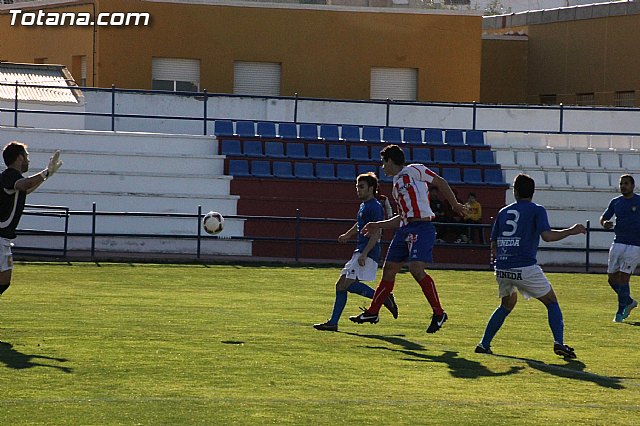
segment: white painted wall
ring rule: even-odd
[[[66,129],[84,129],[85,117],[82,115],[26,113],[27,112],[18,112],[18,126],[22,127],[39,128]],[[63,105],[51,103],[24,101],[20,101],[18,105],[18,110],[51,111],[66,111],[78,113],[86,112],[84,104],[73,105],[69,104],[63,104]],[[5,110],[9,110],[12,112],[0,112],[0,126],[14,126],[15,121],[14,107],[15,109],[14,101],[0,99],[0,109]]]
[[[575,132],[608,133],[640,133],[640,110],[566,107],[561,111],[559,107],[495,106],[478,104],[475,109],[475,128],[481,130],[536,132]],[[298,122],[385,126],[387,120],[387,103],[298,99],[296,116],[294,99],[271,99],[225,96],[209,97],[207,105],[207,117],[211,119],[256,120],[291,122],[297,117]],[[116,94],[116,113],[126,114],[177,116],[195,119],[116,118],[115,123],[116,130],[124,131],[203,135],[204,106],[201,98],[168,95],[132,94]],[[389,108],[389,126],[455,129],[474,129],[474,108],[472,104],[392,104]],[[111,94],[103,92],[86,92],[86,112],[111,113]],[[89,130],[111,130],[111,118],[87,116],[82,127],[75,122],[69,123],[70,128],[85,128]],[[207,125],[207,134],[213,134],[213,121]],[[54,116],[49,124],[57,124],[58,116]]]

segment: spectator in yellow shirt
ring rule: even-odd
[[[464,223],[475,224],[480,224],[482,217],[482,206],[477,200],[475,193],[471,192],[468,196],[468,200],[465,204],[467,211],[463,220]],[[484,243],[484,238],[481,227],[469,227],[466,234],[463,234],[454,242],[459,243]]]

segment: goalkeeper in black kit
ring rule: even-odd
[[[16,236],[16,230],[24,209],[27,194],[31,193],[56,172],[62,164],[60,160],[60,151],[56,151],[50,159],[48,167],[41,171],[28,177],[23,176],[29,169],[29,155],[26,144],[13,141],[3,147],[3,158],[7,167],[0,175],[0,295],[6,291],[10,286],[13,267],[13,261],[11,249],[12,241]]]

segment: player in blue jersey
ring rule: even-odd
[[[531,201],[535,190],[535,182],[529,175],[520,174],[514,178],[513,191],[516,202],[500,209],[493,226],[491,236],[491,253],[495,263],[495,274],[502,303],[493,313],[489,320],[481,341],[476,347],[475,352],[491,354],[490,343],[517,302],[517,290],[527,300],[534,296],[546,306],[548,313],[548,320],[554,339],[554,353],[569,358],[576,358],[574,349],[564,344],[564,327],[562,313],[552,287],[539,265],[536,258],[540,237],[546,242],[559,241],[569,236],[586,233],[585,227],[579,223],[563,230],[551,230],[545,208]]]
[[[14,141],[7,144],[3,149],[3,159],[7,167],[0,175],[0,295],[8,289],[11,282],[13,266],[13,261],[11,249],[12,241],[16,236],[16,229],[22,215],[27,195],[35,190],[48,178],[56,172],[62,163],[59,159],[60,152],[56,151],[49,161],[48,167],[40,172],[28,177],[21,175],[28,171],[30,162],[26,144]]]
[[[362,201],[359,208],[356,222],[349,230],[338,237],[339,243],[345,243],[351,238],[357,235],[357,246],[351,259],[346,263],[336,284],[336,296],[331,318],[325,323],[314,324],[315,329],[323,331],[338,331],[338,321],[345,307],[347,299],[347,292],[355,293],[368,298],[373,298],[374,290],[361,281],[375,281],[380,255],[380,229],[367,237],[359,233],[368,222],[384,220],[384,209],[375,197],[378,186],[378,180],[374,173],[366,173],[358,176],[356,180],[356,189],[358,198]],[[398,310],[392,293],[385,300],[384,305],[392,314],[395,319],[398,315]]]
[[[607,271],[609,284],[618,295],[618,309],[614,317],[614,322],[623,322],[630,314],[631,310],[638,306],[638,302],[630,296],[630,277],[640,262],[640,196],[634,192],[635,186],[634,178],[627,174],[620,176],[619,187],[621,195],[611,200],[608,207],[600,218],[600,224],[606,229],[614,228],[615,236],[609,251],[608,266]],[[611,220],[615,214],[616,218],[615,228]]]

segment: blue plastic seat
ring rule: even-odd
[[[284,157],[284,146],[282,142],[274,141],[266,141],[265,144],[265,156],[273,158],[280,158]]]
[[[329,180],[336,180],[334,164],[330,163],[316,163],[316,176],[318,179]]]
[[[329,147],[328,154],[328,158],[335,160],[347,160],[348,158],[346,145],[342,144],[339,145],[335,144],[330,144]]]
[[[371,159],[369,155],[369,150],[367,146],[363,145],[351,145],[350,148],[350,158],[354,160],[365,161],[370,161]]]
[[[475,130],[470,130],[466,132],[466,144],[472,146],[484,146],[485,144],[484,137],[484,133],[483,131]]]
[[[253,121],[236,121],[236,133],[238,137],[245,138],[255,138],[256,136],[255,126]]]
[[[405,128],[403,134],[403,139],[405,143],[416,144],[423,144],[422,130],[417,128]]]
[[[336,174],[338,179],[341,180],[354,181],[356,177],[356,172],[354,164],[337,164],[336,169]]]
[[[433,160],[435,163],[446,164],[453,163],[452,153],[450,149],[446,148],[437,148],[435,149],[434,150]]]
[[[257,130],[256,132],[259,137],[266,139],[273,139],[277,138],[276,128],[275,123],[271,122],[257,122]]]
[[[226,120],[215,120],[214,125],[214,135],[218,137],[228,137],[235,136],[233,125],[232,121]]]
[[[381,142],[380,132],[380,128],[376,126],[364,126],[362,130],[362,140],[368,142],[376,143]]]
[[[389,183],[393,181],[393,177],[385,175],[382,167],[379,168],[378,176],[380,181],[382,182]]]
[[[341,139],[347,142],[361,142],[360,130],[359,126],[351,125],[341,125]]]
[[[495,164],[495,161],[493,152],[488,150],[476,150],[475,153],[475,163],[477,164],[486,165],[490,165]]]
[[[451,184],[462,183],[461,175],[460,173],[460,169],[456,167],[457,168],[448,167],[444,167],[442,170],[442,176],[447,182]]]
[[[372,172],[377,175],[378,169],[378,167],[374,165],[370,164],[360,164],[357,166],[357,170],[358,174],[362,174]]]
[[[443,143],[442,130],[438,129],[425,129],[425,133],[424,138],[425,143],[435,145],[442,145]]]
[[[295,177],[303,179],[316,179],[313,171],[313,164],[306,162],[294,162],[294,173]]]
[[[286,157],[294,159],[301,159],[306,158],[305,149],[303,143],[295,142],[291,142],[286,144]]]
[[[381,151],[384,147],[376,147],[372,146],[370,149],[370,158],[372,161],[379,162],[381,161],[380,153]],[[406,153],[407,149],[406,151],[405,149],[405,155]]]
[[[251,163],[251,175],[255,177],[272,177],[269,161],[261,160],[253,160]]]
[[[399,144],[402,140],[401,129],[396,127],[384,127],[383,130],[383,136],[382,140],[387,143]]]
[[[431,150],[428,148],[421,148],[417,147],[413,149],[413,162],[425,164],[433,162],[432,161],[431,154]]]
[[[311,159],[318,159],[323,160],[328,158],[327,156],[326,149],[324,144],[309,144],[307,147],[307,157]]]
[[[498,169],[484,169],[484,182],[488,184],[495,185],[502,185],[506,184],[503,175],[502,170]]]
[[[262,142],[258,141],[244,141],[243,147],[243,151],[244,155],[252,157],[263,157]]]
[[[285,161],[274,161],[273,164],[273,176],[279,178],[293,178],[294,176],[292,172],[292,166],[291,162]]]
[[[320,137],[326,141],[331,142],[336,142],[340,140],[339,134],[339,130],[337,125],[327,124],[320,124]]]
[[[241,144],[239,140],[222,140],[220,147],[220,154],[230,156],[242,156]]]
[[[445,143],[449,145],[464,145],[464,138],[463,131],[461,130],[446,130],[445,133]]]
[[[480,184],[484,181],[482,181],[481,170],[479,169],[478,169],[467,168],[463,169],[463,180],[465,183],[474,184]]]
[[[250,176],[249,169],[249,164],[248,160],[229,160],[229,175],[236,176]]]
[[[454,150],[455,158],[455,162],[459,164],[472,164],[474,163],[473,158],[472,151],[468,149],[456,149]]]
[[[319,139],[318,130],[318,126],[315,124],[310,124],[306,123],[304,124],[300,124],[299,133],[299,138],[304,140],[311,141],[316,141]]]
[[[295,123],[279,123],[278,128],[278,136],[284,139],[290,140],[294,140],[298,139],[298,135],[297,126]]]

